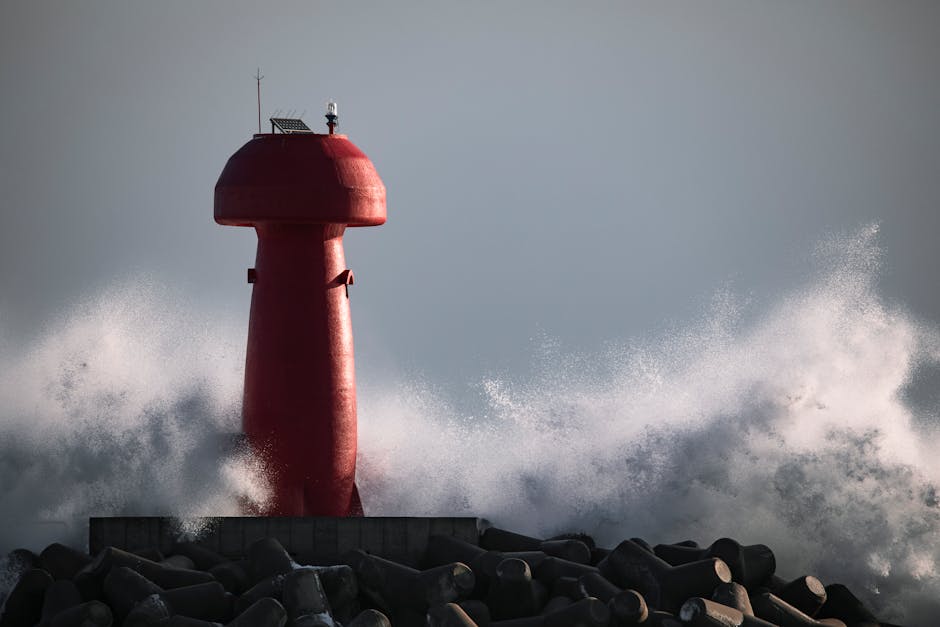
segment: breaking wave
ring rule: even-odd
[[[612,348],[600,355],[568,354],[548,340],[541,351],[538,375],[524,382],[495,377],[481,383],[488,410],[477,416],[456,416],[445,401],[419,386],[369,390],[361,396],[362,431],[359,482],[368,514],[468,514],[484,516],[505,527],[539,535],[582,529],[610,547],[626,537],[640,536],[654,544],[691,538],[705,545],[722,536],[773,547],[783,578],[808,574],[850,586],[884,616],[924,625],[940,613],[940,518],[938,438],[929,421],[937,416],[918,416],[904,394],[918,371],[938,364],[938,331],[881,299],[876,291],[880,257],[875,225],[854,234],[830,238],[817,249],[817,275],[811,283],[755,313],[726,294],[717,296],[709,312],[696,324],[661,337]]]
[[[118,285],[101,296],[78,306],[47,327],[38,341],[22,350],[6,349],[0,361],[0,547],[9,551],[13,544],[38,548],[57,540],[83,546],[87,537],[87,517],[103,515],[237,515],[240,501],[264,501],[267,489],[254,461],[236,449],[230,435],[238,430],[244,353],[235,324],[199,319],[179,296],[152,281],[138,280]]]
[[[540,535],[581,529],[608,545],[638,535],[655,544],[691,538],[706,544],[721,536],[772,546],[785,579],[808,573],[849,585],[886,618],[922,625],[940,613],[940,469],[936,411],[915,407],[907,393],[920,372],[940,365],[940,333],[879,295],[877,228],[870,225],[851,235],[832,237],[817,248],[817,273],[806,285],[763,305],[743,302],[722,291],[698,321],[665,334],[610,347],[600,354],[576,354],[543,337],[534,377],[490,377],[478,384],[486,410],[471,415],[413,376],[377,381],[360,377],[360,455],[358,481],[368,515],[477,515],[508,528]],[[22,351],[4,347],[0,369],[0,551],[22,546],[37,549],[54,540],[82,544],[89,515],[234,515],[247,499],[261,504],[268,493],[257,463],[225,442],[237,430],[244,355],[244,329],[240,324],[200,318],[183,300],[150,280],[124,283],[71,310]]]

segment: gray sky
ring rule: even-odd
[[[535,337],[542,332],[577,350],[589,351],[693,317],[712,292],[725,286],[763,299],[790,285],[808,270],[807,256],[822,234],[879,221],[885,250],[884,292],[923,317],[939,321],[940,203],[940,3],[907,1],[511,2],[63,2],[1,0],[0,5],[0,327],[12,338],[34,337],[52,315],[121,278],[148,273],[190,295],[206,313],[225,311],[247,318],[250,290],[243,276],[254,260],[254,232],[214,225],[211,190],[226,160],[253,133],[256,117],[253,72],[263,69],[263,110],[306,110],[309,124],[320,127],[323,102],[334,97],[340,104],[341,129],[372,158],[388,189],[388,224],[346,233],[346,257],[357,278],[352,304],[359,370],[391,368],[423,373],[447,386],[496,370],[525,372]]]

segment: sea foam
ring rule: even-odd
[[[721,291],[698,320],[657,336],[615,342],[599,354],[579,354],[543,337],[536,342],[534,376],[482,377],[477,386],[485,401],[481,412],[468,412],[416,376],[387,376],[382,380],[359,375],[360,453],[357,478],[368,515],[476,515],[510,529],[538,535],[584,530],[608,546],[635,535],[656,544],[691,538],[706,544],[723,535],[774,548],[781,577],[811,574],[850,586],[885,618],[923,626],[940,613],[940,472],[936,411],[913,406],[907,392],[918,374],[940,364],[939,331],[878,294],[880,256],[875,225],[855,233],[827,238],[816,250],[816,272],[803,286],[766,303],[743,302],[730,291]],[[245,332],[239,323],[201,316],[186,300],[154,282],[140,279],[121,283],[65,313],[26,348],[3,351],[0,372],[0,551],[22,546],[37,549],[54,540],[82,544],[90,515],[171,515],[181,518],[238,514],[243,503],[263,504],[268,491],[260,465],[248,455],[225,444],[227,435],[238,430]]]

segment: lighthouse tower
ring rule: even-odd
[[[266,515],[293,516],[334,516],[361,515],[362,509],[355,483],[357,443],[357,416],[353,343],[348,290],[354,278],[344,259],[343,238],[346,227],[382,225],[386,219],[385,188],[369,158],[344,135],[334,133],[337,120],[335,102],[327,109],[328,134],[315,134],[299,119],[271,118],[271,133],[258,133],[228,160],[215,187],[214,217],[217,224],[255,227],[258,239],[255,267],[248,270],[248,280],[253,286],[248,334],[243,409],[243,430],[253,451],[264,459],[275,494]]]

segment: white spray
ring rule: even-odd
[[[584,530],[609,547],[625,537],[640,536],[654,544],[691,538],[706,544],[723,535],[774,548],[782,577],[810,574],[851,586],[887,618],[922,625],[940,613],[940,507],[936,433],[924,425],[938,416],[916,416],[902,394],[919,368],[940,363],[938,333],[876,294],[879,254],[875,227],[826,241],[819,249],[819,274],[811,283],[764,308],[747,309],[724,293],[696,325],[593,355],[572,355],[545,341],[537,375],[529,380],[489,379],[480,382],[489,404],[484,416],[461,415],[429,387],[413,382],[360,380],[360,453],[358,481],[368,515],[478,515],[507,528],[535,534]],[[0,551],[23,545],[36,549],[55,540],[81,544],[89,515],[233,515],[245,500],[261,503],[268,493],[256,462],[219,445],[220,438],[238,430],[245,332],[237,323],[201,320],[174,295],[150,282],[123,284],[70,312],[25,351],[0,357]]]
[[[445,402],[420,389],[363,393],[359,484],[369,513],[482,515],[507,528],[542,535],[574,530],[589,532],[609,548],[624,538],[639,536],[654,544],[691,538],[705,545],[722,536],[771,546],[778,556],[779,574],[789,579],[806,573],[851,586],[886,617],[924,625],[940,613],[940,517],[936,434],[918,429],[901,393],[918,367],[938,363],[937,332],[881,300],[875,290],[879,258],[874,225],[854,235],[829,239],[818,251],[820,272],[812,284],[786,296],[745,323],[742,309],[724,294],[697,326],[595,355],[567,355],[549,343],[543,352],[540,375],[525,383],[502,380],[484,381],[490,409],[485,416],[456,418]]]

